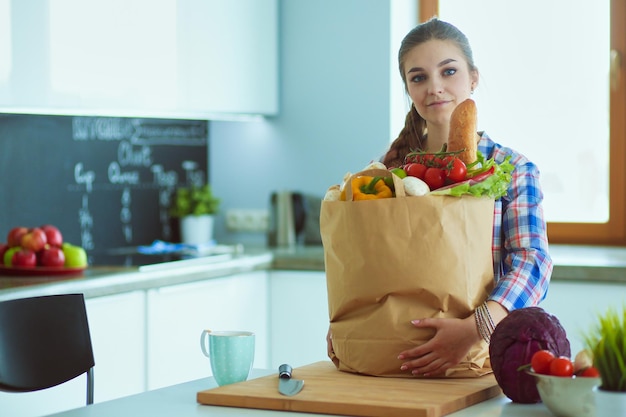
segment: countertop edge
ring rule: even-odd
[[[0,301],[12,299],[37,296],[54,295],[62,293],[83,293],[86,299],[137,291],[153,289],[168,286],[195,282],[253,271],[269,271],[272,265],[273,255],[269,252],[253,255],[235,257],[230,260],[202,265],[184,266],[174,269],[166,268],[149,271],[141,271],[137,268],[126,268],[92,267],[81,276],[64,279],[48,279],[39,284],[17,285],[11,288],[0,289]],[[10,279],[18,283],[22,278],[1,278],[5,281]]]
[[[153,268],[149,271],[143,271],[139,268],[99,267],[88,268],[82,276],[59,279],[49,278],[38,279],[34,278],[4,277],[0,278],[0,301],[17,298],[75,292],[84,294],[86,298],[92,298],[194,282],[253,271],[282,271],[291,270],[324,272],[324,252],[322,246],[299,246],[291,248],[253,248],[245,254],[224,261],[202,264],[195,263],[176,265],[176,267]],[[553,245],[550,250],[554,260],[553,281],[570,281],[590,284],[597,283],[626,284],[626,248],[600,247],[585,247],[565,245]]]

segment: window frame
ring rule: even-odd
[[[548,222],[547,229],[549,242],[553,244],[578,244],[620,246],[626,246],[626,94],[626,69],[623,64],[626,59],[626,25],[622,25],[626,20],[626,2],[618,0],[611,0],[610,13],[610,22],[611,26],[610,41],[611,51],[616,51],[622,62],[612,75],[616,80],[616,85],[610,90],[610,109],[609,113],[610,121],[609,190],[609,220],[605,223],[578,223]],[[439,14],[439,0],[418,0],[418,21],[423,22]]]

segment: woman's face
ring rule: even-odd
[[[427,126],[440,125],[448,126],[452,112],[456,106],[470,96],[478,81],[478,75],[476,71],[470,72],[465,56],[454,42],[450,41],[433,39],[416,46],[408,52],[405,58],[403,69],[408,93],[417,111],[427,122]]]

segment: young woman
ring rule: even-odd
[[[535,165],[518,152],[495,143],[483,132],[477,132],[478,150],[487,158],[492,158],[500,164],[509,155],[515,168],[507,195],[495,202],[493,238],[492,246],[495,286],[485,303],[468,317],[455,319],[413,318],[412,324],[417,328],[432,328],[436,332],[434,337],[422,345],[399,353],[398,358],[402,361],[401,370],[422,376],[435,376],[460,363],[473,345],[482,339],[488,340],[493,327],[514,309],[536,305],[545,298],[552,270],[552,261],[549,255],[545,221],[541,204],[543,197],[539,182],[539,171]],[[466,36],[452,25],[436,18],[415,27],[403,40],[399,52],[399,69],[407,92],[412,102],[412,107],[406,117],[405,126],[382,160],[388,167],[401,166],[407,153],[416,150],[438,152],[447,141],[451,114],[457,105],[471,96],[479,81],[479,73],[473,61],[472,52]],[[328,334],[328,350],[332,352],[332,335]]]

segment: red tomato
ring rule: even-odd
[[[440,168],[431,167],[426,170],[423,181],[424,180],[431,190],[434,190],[440,188],[445,185],[445,175],[444,171]]]
[[[540,350],[535,352],[531,359],[531,365],[532,369],[535,373],[542,374],[550,374],[550,364],[555,358],[554,354],[548,350]]]
[[[404,169],[407,175],[410,176],[416,177],[423,180],[424,179],[424,175],[427,169],[428,168],[424,165],[419,163],[409,163],[404,166]]]
[[[426,154],[422,156],[423,164],[429,167],[441,168],[443,164],[443,162],[441,158],[433,154]]]
[[[412,163],[417,163],[425,165],[428,167],[441,167],[442,163],[442,159],[435,154],[423,153],[418,153],[413,155],[407,159],[407,163],[414,162]]]
[[[586,368],[583,371],[578,374],[578,376],[585,377],[598,377],[600,376],[599,372],[596,367],[591,366]]]
[[[443,159],[443,168],[447,178],[453,182],[458,182],[466,180],[467,168],[464,162],[457,157],[453,156],[448,156]]]
[[[554,376],[569,377],[573,376],[573,365],[570,359],[566,357],[560,356],[562,357],[557,357],[553,359],[550,363],[550,375]]]

